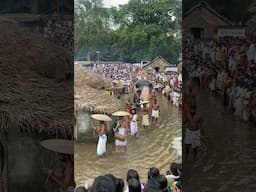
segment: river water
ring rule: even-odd
[[[198,95],[197,101],[198,107],[198,112],[204,119],[204,124],[205,138],[200,150],[198,162],[194,163],[193,161],[184,159],[183,163],[184,183],[184,191],[189,192],[209,192],[213,191],[220,192],[230,191],[235,192],[249,192],[256,191],[256,179],[255,175],[256,171],[256,166],[255,162],[256,156],[256,130],[251,127],[248,123],[244,122],[227,111],[223,106],[220,99],[212,96],[206,90],[201,90]]]
[[[96,143],[80,143],[75,145],[75,179],[78,184],[84,184],[85,180],[91,179],[104,174],[110,173],[125,180],[127,171],[131,168],[137,170],[140,176],[142,181],[146,179],[148,169],[153,166],[159,168],[162,174],[166,173],[170,166],[171,162],[177,162],[181,163],[181,143],[179,140],[181,137],[182,131],[181,127],[182,115],[181,109],[169,104],[166,97],[159,96],[158,99],[161,109],[160,119],[159,120],[158,125],[149,127],[146,131],[142,129],[139,123],[139,134],[138,139],[132,138],[128,138],[127,153],[116,153],[115,150],[114,141],[113,141],[107,145],[107,158],[103,159],[98,159],[96,156]],[[125,100],[127,95],[122,99]]]

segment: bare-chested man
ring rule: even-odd
[[[151,114],[152,118],[152,122],[154,123],[157,123],[159,117],[160,111],[160,106],[157,101],[158,100],[155,100],[152,106],[152,116]]]
[[[201,131],[200,129],[202,125],[203,120],[202,117],[196,114],[196,109],[197,108],[193,107],[191,109],[191,115],[189,119],[185,122],[186,132],[185,136],[186,154],[188,158],[191,147],[193,150],[193,155],[194,161],[197,159],[198,149],[200,147],[201,143]]]

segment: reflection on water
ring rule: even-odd
[[[142,180],[146,179],[146,175],[149,168],[153,166],[158,167],[163,174],[169,169],[170,163],[174,161],[181,162],[181,110],[171,105],[169,105],[166,98],[162,97],[159,100],[161,111],[159,123],[156,127],[152,127],[146,130],[139,129],[139,139],[129,138],[128,141],[128,146],[127,153],[115,153],[114,141],[107,144],[107,159],[98,159],[96,156],[96,143],[76,144],[75,149],[75,176],[77,184],[83,184],[86,179],[93,178],[102,174],[111,173],[124,179],[126,178],[127,169],[132,168],[138,170]]]

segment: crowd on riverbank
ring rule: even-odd
[[[132,169],[128,170],[127,173],[126,181],[120,178],[118,178],[111,174],[108,174],[96,177],[92,183],[85,186],[81,186],[76,188],[75,192],[182,192],[182,168],[181,164],[172,163],[169,170],[164,174],[161,175],[158,168],[153,167],[148,170],[148,179],[144,182],[140,180],[139,174],[136,170]]]
[[[246,38],[226,37],[215,40],[193,40],[187,37],[183,41],[184,48],[183,49],[183,59],[185,68],[190,76],[197,84],[199,88],[207,88],[214,95],[220,97],[223,104],[227,109],[229,111],[243,120],[252,122],[254,128],[256,124],[256,55],[256,50],[255,43]]]
[[[102,75],[106,77],[110,78],[114,81],[121,81],[125,85],[130,87],[135,85],[138,80],[148,80],[152,84],[152,88],[158,93],[163,95],[167,98],[170,103],[177,107],[182,107],[182,90],[181,92],[182,84],[182,74],[175,72],[168,73],[162,72],[148,71],[146,72],[137,65],[131,64],[98,64],[93,67],[92,70],[94,72]],[[136,86],[129,89],[132,95],[136,90]]]

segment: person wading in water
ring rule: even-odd
[[[137,122],[138,116],[136,112],[136,108],[135,107],[131,110],[130,121],[130,128],[131,136],[135,136],[135,138],[137,138],[138,128],[138,124]]]
[[[123,136],[124,137],[126,138],[123,141],[118,139],[115,140],[116,150],[116,152],[126,152],[127,150],[127,137],[128,127],[127,123],[124,118],[125,117],[120,117],[119,124],[120,126],[117,131],[119,135]]]
[[[152,107],[152,121],[153,123],[157,123],[159,117],[160,111],[160,106],[157,101],[156,99]]]
[[[194,161],[196,161],[199,147],[201,146],[201,132],[200,128],[202,127],[202,123],[203,121],[202,117],[196,114],[196,107],[194,106],[192,107],[191,108],[191,118],[190,118],[185,122],[186,132],[185,137],[186,151],[187,159],[189,156],[190,148],[194,149],[193,150],[193,157]]]
[[[107,130],[106,125],[104,121],[100,121],[100,125],[99,129],[94,125],[92,125],[93,128],[98,135],[99,139],[98,137],[97,152],[97,156],[101,158],[104,157],[106,157],[106,148],[107,138],[107,134],[106,136]]]
[[[147,104],[143,104],[142,119],[142,123],[141,123],[144,129],[149,127],[150,123],[149,125],[149,107],[148,109]]]

